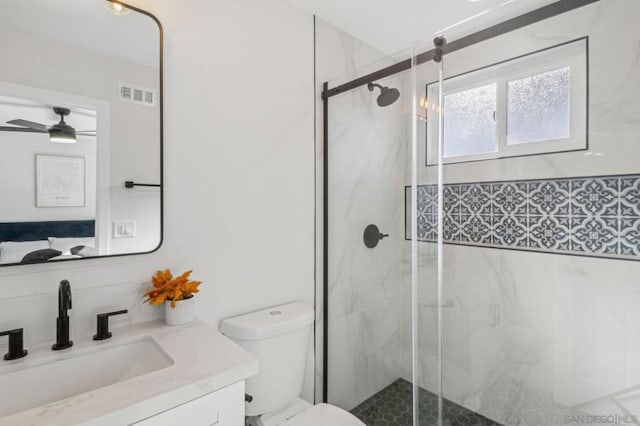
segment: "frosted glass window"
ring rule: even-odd
[[[566,67],[516,80],[508,81],[507,86],[507,145],[570,138],[570,67]]]
[[[453,157],[495,152],[497,148],[495,112],[496,108],[496,82],[483,86],[450,94],[444,96],[444,157]]]
[[[428,167],[439,163],[439,137],[441,130],[443,135],[443,162],[447,164],[558,152],[574,151],[587,149],[588,114],[587,101],[587,44],[585,38],[472,70],[459,73],[445,79],[442,89],[444,93],[442,109],[443,129],[439,120],[428,119],[426,127],[425,162]],[[439,82],[426,85],[427,97],[432,105],[439,98],[441,87]]]

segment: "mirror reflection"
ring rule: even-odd
[[[0,6],[0,129],[0,266],[149,252],[158,248],[162,238],[161,185],[161,28],[152,16],[117,3],[99,0],[2,0]]]

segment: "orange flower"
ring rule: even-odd
[[[202,283],[199,281],[190,281],[189,278],[192,271],[190,269],[174,279],[170,269],[163,271],[157,271],[152,278],[153,288],[144,293],[145,301],[151,305],[158,305],[164,303],[168,300],[171,300],[171,307],[175,309],[176,301],[191,298],[193,294],[199,292],[198,286]]]

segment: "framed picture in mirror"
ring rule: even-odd
[[[36,179],[37,183],[36,188],[37,192],[36,199],[36,203],[37,207],[85,207],[85,157],[67,157],[48,155],[36,155]]]

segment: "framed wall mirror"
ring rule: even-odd
[[[162,27],[153,15],[124,3],[101,0],[1,0],[0,5],[0,165],[0,266],[7,266],[155,252],[162,242],[163,175],[162,170]]]

